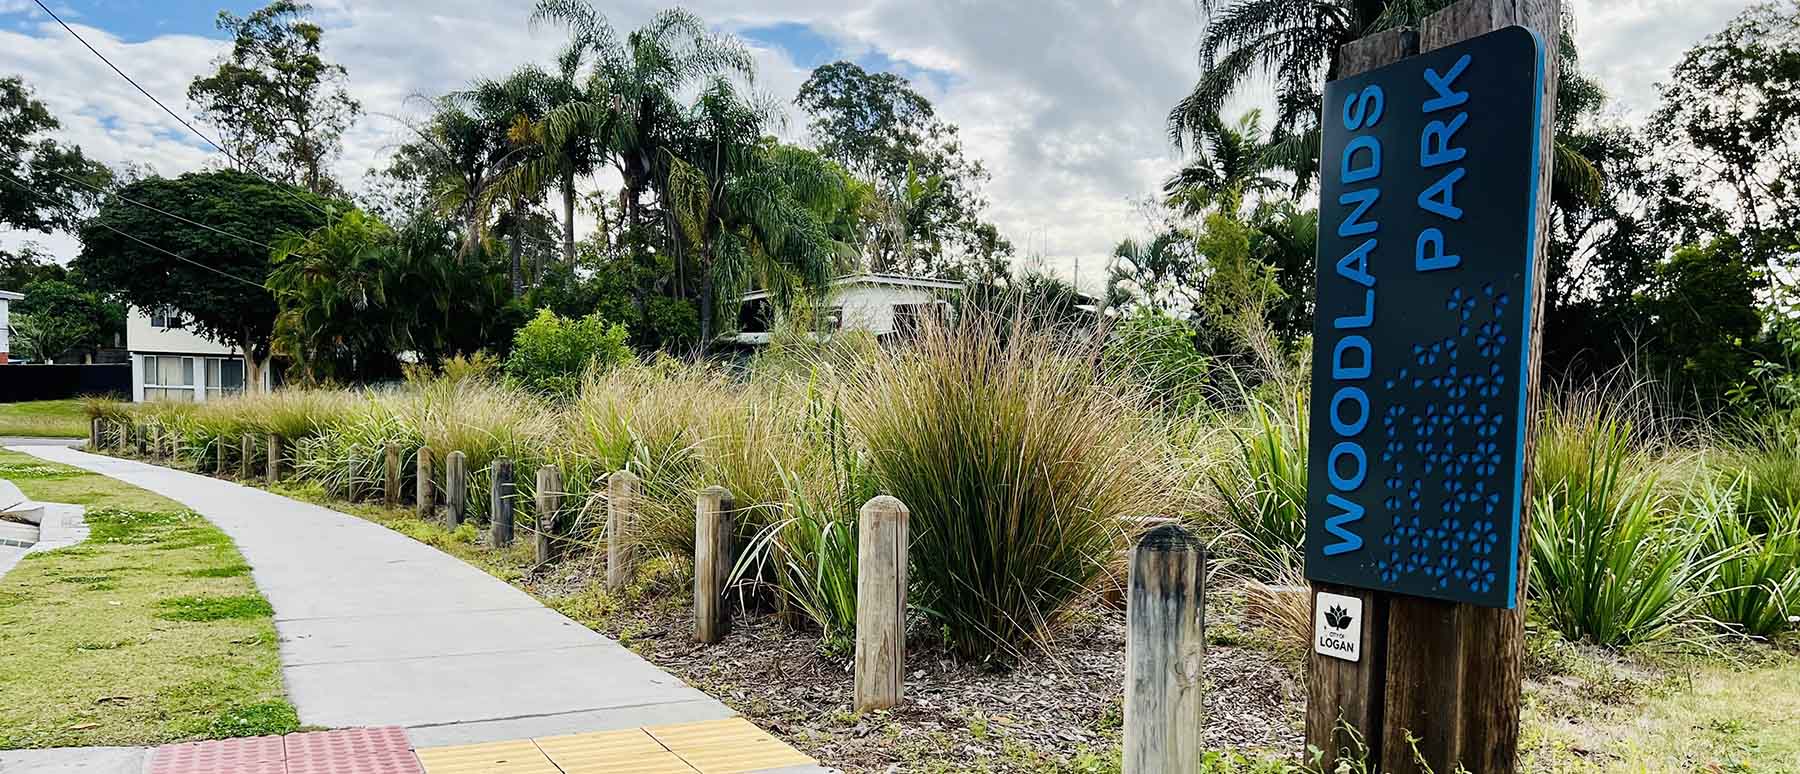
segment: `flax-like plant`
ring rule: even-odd
[[[1306,528],[1307,484],[1307,412],[1303,397],[1295,395],[1289,405],[1277,406],[1253,399],[1250,403],[1250,428],[1236,432],[1237,447],[1220,468],[1211,472],[1212,481],[1219,494],[1225,536],[1240,572],[1264,582],[1293,574],[1301,566]]]
[[[1535,499],[1530,539],[1532,592],[1551,624],[1570,640],[1585,640],[1607,646],[1624,646],[1659,641],[1692,622],[1702,598],[1697,592],[1708,584],[1722,557],[1706,552],[1700,533],[1674,518],[1669,496],[1660,491],[1655,475],[1644,471],[1645,461],[1630,450],[1630,426],[1592,415],[1581,424],[1563,428],[1563,432],[1579,432],[1589,453],[1585,465]]]
[[[1744,493],[1754,488],[1742,477],[1729,482],[1703,481],[1688,508],[1699,516],[1705,528],[1705,551],[1723,557],[1706,599],[1706,614],[1725,627],[1753,636],[1768,637],[1793,629],[1800,612],[1800,512],[1786,510],[1757,514],[1748,509]]]
[[[1108,563],[1127,544],[1128,518],[1177,512],[1170,466],[1149,418],[1148,399],[1129,383],[1095,369],[1099,353],[1081,344],[1083,333],[970,314],[954,325],[928,324],[911,346],[889,350],[852,378],[844,394],[846,416],[866,442],[880,485],[909,506],[915,607],[966,657],[1020,656],[1027,647],[1049,641],[1059,613],[1103,577]]]

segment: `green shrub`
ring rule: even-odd
[[[1197,346],[1197,332],[1188,322],[1160,310],[1142,308],[1119,322],[1113,330],[1105,351],[1107,368],[1120,370],[1145,388],[1158,405],[1174,413],[1186,414],[1211,402],[1212,397],[1208,379],[1213,369],[1211,360],[1200,352]]]
[[[1756,514],[1746,507],[1744,491],[1755,491],[1746,479],[1725,484],[1706,482],[1691,502],[1689,510],[1699,515],[1705,527],[1705,551],[1723,558],[1706,599],[1705,609],[1711,618],[1733,629],[1754,636],[1769,637],[1793,628],[1793,616],[1800,616],[1800,515],[1791,509]]]
[[[598,314],[575,320],[562,317],[544,308],[515,334],[512,351],[506,360],[504,369],[509,381],[526,389],[552,395],[573,396],[580,385],[582,375],[591,367],[607,367],[630,362],[634,358],[627,343],[628,333],[623,325],[606,323]]]
[[[1694,592],[1706,586],[1720,559],[1705,552],[1700,533],[1673,518],[1668,496],[1659,491],[1657,477],[1645,471],[1646,461],[1629,449],[1630,427],[1591,414],[1582,422],[1562,425],[1560,440],[1589,450],[1585,466],[1565,473],[1535,499],[1530,537],[1532,594],[1551,624],[1570,640],[1586,640],[1604,646],[1622,646],[1659,640],[1691,621],[1700,597]]]
[[[910,507],[915,608],[964,655],[980,658],[998,654],[1019,655],[1028,644],[1044,644],[1058,615],[1106,574],[1128,539],[1127,517],[1180,513],[1167,457],[1150,420],[1146,397],[1128,381],[1093,369],[1097,353],[1067,342],[1083,340],[1078,333],[1031,326],[968,313],[957,326],[927,325],[913,346],[886,351],[851,379],[843,398],[851,427],[864,437],[880,486]]]

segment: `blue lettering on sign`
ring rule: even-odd
[[[1374,325],[1376,308],[1376,279],[1370,268],[1371,258],[1379,247],[1379,222],[1365,219],[1380,198],[1380,189],[1372,185],[1341,194],[1339,204],[1353,205],[1336,229],[1339,237],[1368,236],[1336,262],[1336,276],[1364,289],[1362,307],[1356,314],[1333,317],[1334,330],[1362,329]],[[1327,465],[1330,482],[1337,492],[1348,493],[1361,489],[1367,477],[1367,454],[1358,437],[1367,425],[1371,408],[1366,391],[1355,385],[1341,384],[1333,395],[1329,410],[1333,430],[1342,439],[1330,452]],[[1345,145],[1339,162],[1339,186],[1375,181],[1381,177],[1383,158],[1381,140],[1374,134],[1358,134]],[[1332,379],[1339,382],[1367,379],[1373,367],[1373,351],[1366,337],[1349,333],[1333,345]],[[1342,126],[1349,131],[1368,130],[1381,124],[1386,96],[1380,85],[1370,84],[1345,102]],[[1363,507],[1334,493],[1331,497],[1343,504],[1341,513],[1329,521],[1328,529],[1338,539],[1323,549],[1334,555],[1359,549],[1364,541],[1350,526],[1362,519]],[[1347,402],[1358,407],[1355,422],[1345,421],[1341,410]],[[1354,464],[1353,475],[1341,475],[1339,460],[1347,460]],[[1354,366],[1345,363],[1344,354],[1353,351],[1359,355],[1361,363]]]

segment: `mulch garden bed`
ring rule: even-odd
[[[1053,649],[1015,666],[961,663],[914,628],[908,647],[908,675],[901,707],[857,717],[851,707],[853,677],[848,657],[825,654],[818,634],[793,631],[772,615],[739,615],[724,642],[707,647],[694,642],[689,590],[678,583],[653,583],[629,604],[608,603],[605,610],[583,610],[580,600],[604,583],[600,563],[578,560],[561,563],[523,581],[529,590],[726,704],[825,764],[848,772],[1082,770],[1082,762],[1116,756],[1122,722],[1125,639],[1125,611],[1099,608],[1077,612],[1060,633]],[[1301,750],[1304,695],[1296,664],[1239,631],[1237,592],[1228,590],[1209,595],[1206,740],[1208,748],[1261,749],[1292,753]]]

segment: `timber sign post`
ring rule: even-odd
[[[1334,761],[1342,751],[1365,756],[1384,773],[1422,769],[1512,772],[1517,748],[1519,646],[1537,346],[1552,101],[1554,2],[1466,0],[1426,20],[1421,33],[1392,29],[1345,48],[1343,78],[1327,84],[1323,98],[1320,223],[1311,395],[1306,573],[1313,586],[1315,630],[1310,651],[1308,741]]]

